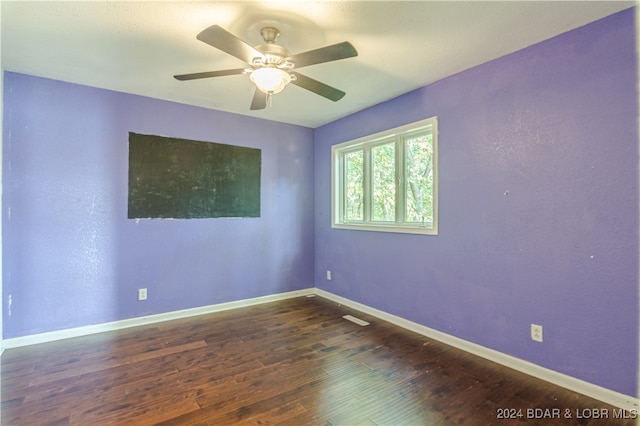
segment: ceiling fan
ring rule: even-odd
[[[290,83],[310,91],[333,101],[337,101],[344,97],[344,92],[292,70],[308,66],[357,56],[357,50],[348,42],[339,43],[293,55],[284,47],[275,43],[280,34],[278,29],[273,27],[263,27],[260,33],[266,43],[253,47],[216,24],[205,29],[197,35],[197,39],[202,41],[247,63],[250,67],[224,70],[175,75],[174,78],[180,81],[231,75],[247,74],[256,87],[250,110],[257,110],[264,109],[271,100],[272,96],[280,92]]]

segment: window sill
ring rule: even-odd
[[[334,223],[331,228],[364,231],[366,231],[400,233],[405,233],[427,235],[438,235],[438,231],[437,228],[432,228],[417,226],[412,226],[408,225],[404,226],[400,225],[392,225],[382,224],[378,225],[374,224],[354,224]]]

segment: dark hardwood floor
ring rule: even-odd
[[[215,425],[238,424],[267,425],[575,425],[634,425],[635,419],[613,419],[619,409],[493,363],[320,298],[304,297],[141,327],[7,350],[2,357],[2,425]],[[364,328],[342,318],[347,313],[372,323]],[[595,414],[606,415],[610,418],[593,418]]]

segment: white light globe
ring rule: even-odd
[[[291,77],[288,72],[274,67],[264,67],[254,70],[250,75],[251,81],[256,85],[258,89],[267,94],[276,94],[282,91],[285,87],[291,81]]]

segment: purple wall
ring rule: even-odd
[[[312,287],[314,263],[313,226],[313,131],[307,128],[266,121],[141,97],[12,73],[5,73],[4,90],[3,262],[4,302],[11,294],[12,310],[4,309],[4,339],[184,309]],[[262,152],[261,218],[247,219],[127,220],[128,160],[128,135],[129,131],[260,148]],[[148,287],[149,300],[137,302],[137,288]]]
[[[449,334],[628,395],[636,395],[638,352],[638,117],[634,12],[630,9],[515,53],[477,67],[315,130],[316,261],[315,286]],[[439,116],[440,236],[428,236],[331,229],[330,158],[331,145],[435,115]],[[544,325],[544,344],[531,341],[529,332],[531,322]],[[333,281],[325,280],[326,269],[332,270]]]

